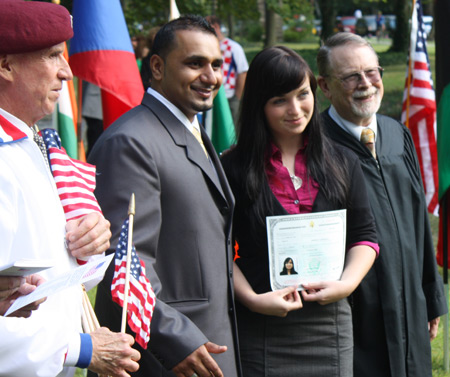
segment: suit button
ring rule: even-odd
[[[233,276],[233,272],[231,271],[229,271],[229,277],[232,278]]]
[[[227,215],[229,212],[229,207],[222,207],[220,210],[221,214],[223,215]]]

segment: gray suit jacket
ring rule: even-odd
[[[237,337],[233,298],[231,225],[234,206],[234,199],[217,156],[206,134],[201,134],[212,161],[207,159],[198,142],[185,126],[161,103],[151,95],[145,94],[141,105],[128,112],[106,130],[96,144],[88,160],[97,166],[97,185],[96,194],[105,216],[111,223],[113,235],[109,252],[114,251],[122,223],[126,217],[130,196],[134,191],[136,198],[136,212],[134,226],[134,242],[139,255],[146,265],[146,271],[158,298],[151,326],[151,335],[148,348],[151,352],[140,350],[143,354],[140,371],[135,374],[144,376],[166,376],[173,375],[165,370],[173,367],[206,341],[229,346],[225,354],[213,355],[226,377],[239,376]],[[110,289],[113,267],[110,267],[105,278],[98,288],[96,310],[100,323],[114,330],[119,330],[121,308],[111,301]]]

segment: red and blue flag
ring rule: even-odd
[[[92,83],[100,87],[102,91],[103,115],[105,128],[124,113],[140,103],[144,94],[144,90],[122,9],[119,0],[73,0],[73,20],[74,36],[70,42],[69,61],[72,71],[78,78]]]

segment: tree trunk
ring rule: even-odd
[[[401,52],[407,53],[408,51],[410,39],[410,34],[409,21],[411,17],[412,13],[412,5],[410,0],[396,0],[395,2],[396,28],[393,35],[393,41],[390,51]]]
[[[228,29],[228,36],[230,39],[234,39],[234,18],[232,14],[230,12],[227,17]]]
[[[234,37],[234,17],[232,13],[233,12],[228,12],[227,20],[228,26],[228,37],[231,39],[235,38]],[[232,0],[228,0],[228,3],[229,9],[233,9],[233,2]]]
[[[449,21],[450,13],[450,3],[446,0],[435,0],[435,33],[436,53],[435,57],[436,61],[436,95],[437,103],[439,103],[440,97],[444,89],[450,82],[450,72],[449,68],[450,64],[450,47],[448,43],[448,36],[450,32],[450,25]]]
[[[275,45],[277,41],[276,38],[276,15],[275,11],[269,8],[266,2],[265,7],[265,38],[264,47],[269,47]]]
[[[322,16],[322,27],[321,40],[325,40],[329,37],[334,34],[335,22],[336,24],[337,7],[336,0],[320,0],[319,5]]]

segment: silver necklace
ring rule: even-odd
[[[290,173],[290,177],[296,191],[297,190],[302,187],[302,179],[299,177],[295,175],[291,175]]]

